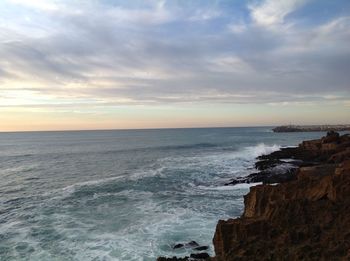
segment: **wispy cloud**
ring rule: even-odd
[[[249,7],[251,11],[251,16],[255,23],[259,25],[266,26],[280,25],[280,24],[284,23],[286,16],[299,8],[305,4],[308,0],[282,0],[284,1],[276,0],[266,0],[262,2],[250,5]]]
[[[235,2],[219,1],[194,1],[188,4],[178,1],[145,1],[135,4],[124,1],[36,1],[6,0],[0,4],[0,94],[3,106],[48,106],[82,106],[87,103],[93,106],[114,106],[128,104],[142,104],[146,105],[174,103],[290,104],[323,102],[331,97],[338,101],[350,96],[348,87],[350,62],[350,51],[348,47],[350,40],[350,13],[343,11],[317,23],[305,21],[305,15],[318,16],[312,13],[296,13],[308,5],[318,5],[317,1],[290,0],[282,1],[255,1],[242,6]],[[295,14],[292,24],[287,19],[291,14]]]

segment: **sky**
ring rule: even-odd
[[[102,129],[159,128],[249,126],[292,124],[350,124],[350,0],[126,0],[0,0],[0,131]]]

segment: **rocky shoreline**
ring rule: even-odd
[[[249,192],[244,198],[245,209],[243,214],[240,218],[218,221],[213,241],[216,257],[210,257],[204,252],[184,258],[158,258],[158,261],[183,260],[213,260],[220,261],[243,260],[350,260],[350,134],[341,136],[332,130],[327,136],[317,140],[305,141],[295,148],[285,148],[267,155],[259,156],[256,166],[257,172],[245,177],[235,178],[225,185],[234,185],[240,183],[249,183],[262,182],[262,185],[251,187]]]
[[[350,125],[316,125],[306,126],[290,125],[286,125],[284,126],[279,126],[274,128],[273,131],[276,132],[318,132],[339,131],[346,131],[350,130]]]

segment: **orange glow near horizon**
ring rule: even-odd
[[[72,130],[89,129],[122,129],[251,126],[263,126],[289,124],[348,124],[350,117],[350,95],[349,80],[350,4],[344,0],[332,4],[332,8],[323,1],[289,0],[284,3],[275,0],[237,1],[118,1],[93,1],[7,0],[0,3],[0,131]]]
[[[266,105],[252,105],[228,106],[222,107],[221,105],[203,106],[199,107],[191,105],[179,108],[175,106],[171,107],[167,106],[130,106],[110,109],[108,111],[104,108],[96,112],[96,107],[89,110],[85,107],[78,109],[70,110],[59,108],[0,108],[0,131],[8,131],[83,130],[112,129],[137,129],[170,128],[214,127],[269,126],[289,124],[348,124],[347,119],[349,114],[349,110],[341,110],[336,106],[328,106],[327,112],[321,115],[318,112],[318,105],[311,108],[282,106],[277,111],[274,106]],[[337,118],[331,117],[337,112]]]

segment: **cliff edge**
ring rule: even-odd
[[[251,188],[249,193],[244,197],[245,210],[242,216],[236,219],[220,220],[217,225],[213,241],[216,255],[215,260],[219,261],[234,260],[350,260],[350,135],[341,136],[337,133],[331,131],[327,136],[318,140],[306,141],[298,145],[298,153],[302,152],[307,155],[310,163],[310,157],[318,159],[309,164],[304,164],[296,172],[296,179],[276,185],[259,185]]]

